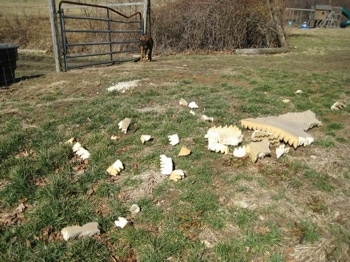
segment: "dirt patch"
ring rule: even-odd
[[[129,201],[131,202],[139,200],[143,198],[153,197],[152,196],[154,190],[166,177],[158,172],[152,171],[146,173],[135,176],[131,179],[136,181],[139,183],[138,185],[124,188],[120,193],[119,196],[123,201]]]

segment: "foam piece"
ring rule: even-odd
[[[127,131],[131,122],[131,119],[129,118],[125,118],[125,119],[119,122],[118,124],[119,130],[120,128],[122,132],[127,133]]]
[[[250,149],[249,146],[240,146],[242,147],[235,148],[233,152],[233,155],[236,157],[241,158],[245,157],[250,153]]]
[[[107,172],[108,173],[113,176],[117,176],[124,168],[124,166],[122,162],[119,159],[115,161],[112,165],[108,167]]]
[[[229,153],[229,149],[228,146],[220,143],[215,142],[212,142],[208,143],[208,149],[211,151],[218,152],[222,153],[227,154]]]
[[[120,228],[124,228],[128,223],[128,220],[126,218],[122,217],[118,217],[118,220],[114,221],[116,227]]]
[[[299,146],[306,146],[311,144],[315,140],[312,136],[305,132],[309,129],[315,126],[320,126],[321,122],[316,119],[315,115],[312,111],[308,110],[300,113],[288,113],[277,117],[275,116],[270,116],[262,118],[249,118],[241,120],[241,125],[247,129],[258,130],[271,133],[295,148]]]
[[[253,142],[257,142],[261,141],[265,139],[268,139],[271,144],[275,144],[279,143],[279,137],[271,133],[259,130],[254,130],[254,132],[252,134],[251,139]]]
[[[260,159],[268,155],[271,155],[271,152],[269,146],[269,142],[266,140],[262,140],[264,141],[256,142],[252,142],[249,144],[250,152],[250,158],[254,164],[260,157]]]
[[[178,156],[187,156],[191,154],[191,150],[183,146],[179,152]]]
[[[222,126],[217,127],[213,127],[208,130],[206,135],[204,137],[208,139],[208,141],[209,147],[212,144],[218,143],[223,145],[227,145],[236,146],[240,143],[242,142],[243,138],[242,131],[236,126],[229,125],[231,126],[226,126],[222,127]]]
[[[338,110],[342,109],[346,107],[346,105],[341,102],[337,101],[339,102],[335,102],[331,107],[331,110]]]
[[[163,154],[164,155],[160,155],[160,162],[161,170],[161,174],[166,175],[170,175],[172,173],[173,169],[173,162],[171,158]]]
[[[189,108],[193,109],[197,109],[198,108],[198,104],[197,106],[196,102],[193,101],[189,103],[188,106]]]
[[[96,222],[91,222],[81,226],[74,225],[76,226],[70,226],[66,227],[61,230],[61,233],[65,241],[79,237],[88,236],[92,236],[100,233],[100,227],[98,223]]]
[[[141,135],[140,139],[143,145],[145,142],[152,140],[151,139],[153,138],[149,135]]]
[[[179,102],[179,105],[187,107],[188,105],[188,103],[185,99],[181,98]]]
[[[72,151],[83,160],[85,160],[89,158],[90,156],[90,152],[83,147],[79,142],[78,142],[74,143],[74,144],[72,148]]]
[[[169,179],[174,181],[177,182],[180,180],[184,179],[185,175],[184,171],[179,169],[175,170],[173,170],[169,177]]]
[[[172,146],[173,146],[177,145],[180,141],[180,139],[178,135],[179,134],[175,134],[168,136],[169,141]]]
[[[276,149],[276,157],[279,158],[283,155],[287,153],[289,153],[290,149],[290,148],[285,146],[285,144],[283,144],[279,145]]]

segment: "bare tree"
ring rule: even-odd
[[[284,0],[267,0],[267,4],[268,4],[272,20],[274,24],[275,28],[281,47],[288,47],[288,42],[287,42],[285,33],[283,25],[283,13],[282,9],[284,6]]]

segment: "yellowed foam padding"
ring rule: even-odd
[[[312,111],[308,110],[300,113],[289,113],[282,115],[278,116],[270,116],[262,118],[249,118],[241,120],[241,125],[247,129],[258,130],[269,132],[275,135],[280,139],[291,145],[295,148],[301,145],[305,146],[311,144],[314,139],[312,136],[305,132],[309,129],[315,126],[320,126],[321,122],[316,119],[315,115]]]
[[[266,140],[262,140],[264,141],[256,142],[251,142],[249,145],[250,154],[250,158],[254,164],[257,160],[259,159],[257,158],[261,158],[267,155],[270,155],[271,153],[270,149],[269,148],[269,142]]]

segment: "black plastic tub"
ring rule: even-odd
[[[15,82],[15,71],[17,66],[16,64],[18,57],[18,45],[14,44],[10,44],[4,43],[5,44],[0,44],[0,87],[3,86],[7,86]]]

